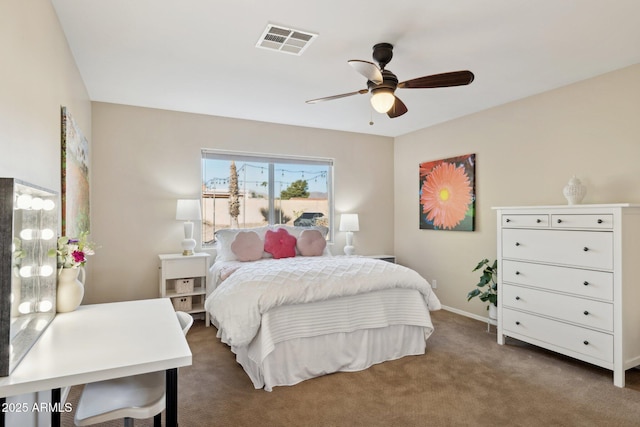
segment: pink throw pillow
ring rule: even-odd
[[[266,232],[264,248],[265,251],[272,254],[275,259],[290,257],[295,257],[296,238],[290,235],[285,229],[281,228],[276,231],[269,230]]]
[[[231,245],[231,250],[239,261],[255,261],[262,258],[264,246],[262,241],[256,232],[250,231],[248,232],[238,232],[234,240]]]
[[[299,252],[302,256],[320,256],[324,254],[324,250],[326,246],[326,239],[323,237],[321,232],[317,230],[304,230],[300,235],[297,241],[297,248]]]

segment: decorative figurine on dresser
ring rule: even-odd
[[[500,272],[498,276],[498,344],[504,344],[507,337],[518,339],[613,371],[614,386],[625,387],[625,370],[640,365],[640,283],[640,205],[622,204],[516,207],[497,207],[497,253]]]

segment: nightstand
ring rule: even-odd
[[[210,254],[206,253],[195,253],[194,255],[186,256],[179,254],[163,254],[159,255],[160,280],[159,285],[160,297],[170,298],[175,310],[187,312],[191,314],[204,314],[206,326],[209,326],[209,315],[204,309],[207,287],[207,280]]]
[[[369,255],[365,257],[367,257],[381,260],[393,263],[397,262],[394,255]]]

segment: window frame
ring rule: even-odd
[[[327,195],[329,218],[329,231],[327,237],[329,243],[334,242],[335,226],[334,183],[334,174],[335,158],[304,156],[238,151],[232,150],[210,149],[202,148],[201,153],[201,186],[200,197],[204,209],[204,192],[206,188],[205,163],[207,159],[216,160],[259,162],[268,164],[268,202],[269,206],[268,225],[275,225],[276,202],[281,194],[276,194],[275,165],[289,164],[296,165],[316,165],[327,166]],[[214,239],[208,243],[204,241],[204,226],[201,235],[201,247],[210,249],[215,243],[215,231],[223,228],[214,227]]]

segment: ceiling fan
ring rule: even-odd
[[[399,117],[408,111],[406,105],[394,94],[397,88],[405,89],[432,88],[458,86],[470,84],[474,79],[474,74],[470,71],[458,71],[425,76],[405,81],[399,83],[398,79],[395,74],[385,68],[393,56],[393,45],[389,43],[379,43],[373,46],[373,59],[377,62],[378,66],[371,62],[360,60],[349,60],[348,63],[358,72],[367,78],[367,89],[363,89],[353,92],[305,101],[310,104],[371,92],[371,103],[374,109],[380,113],[385,113],[391,118]]]

